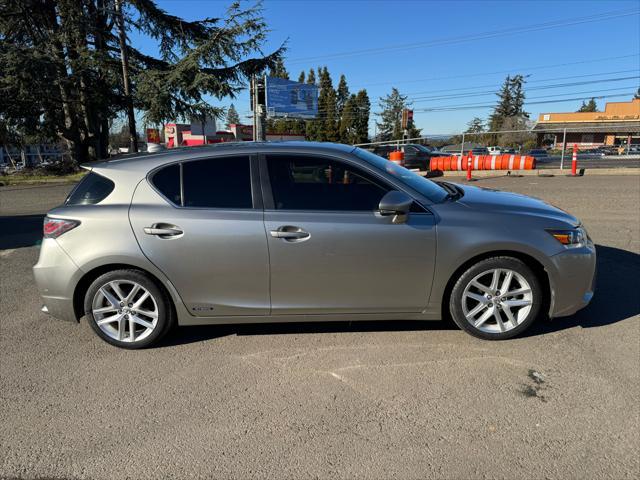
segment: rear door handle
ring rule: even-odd
[[[290,226],[282,226],[277,229],[270,231],[270,235],[274,238],[278,238],[282,239],[286,241],[301,241],[306,240],[310,238],[310,234],[302,229],[298,227]]]
[[[149,235],[153,235],[158,236],[161,238],[166,238],[178,236],[184,233],[180,228],[175,226],[166,224],[157,223],[149,227],[144,227],[144,232]]]

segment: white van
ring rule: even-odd
[[[488,146],[487,149],[491,155],[497,155],[501,154],[501,147],[497,146]]]

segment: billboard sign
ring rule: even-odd
[[[318,111],[318,86],[307,84],[274,77],[266,77],[265,81],[266,89],[266,95],[265,102],[268,116],[299,118],[316,118]]]

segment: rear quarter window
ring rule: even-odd
[[[113,190],[115,186],[114,182],[94,172],[89,172],[71,192],[65,201],[65,205],[90,205],[99,203],[107,197]]]
[[[182,201],[180,183],[180,164],[174,164],[158,170],[152,177],[151,181],[155,188],[172,203],[176,205],[181,205]]]

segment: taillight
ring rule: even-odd
[[[80,223],[79,221],[66,219],[57,219],[53,218],[45,217],[43,227],[43,234],[44,238],[56,238],[79,225]]]

